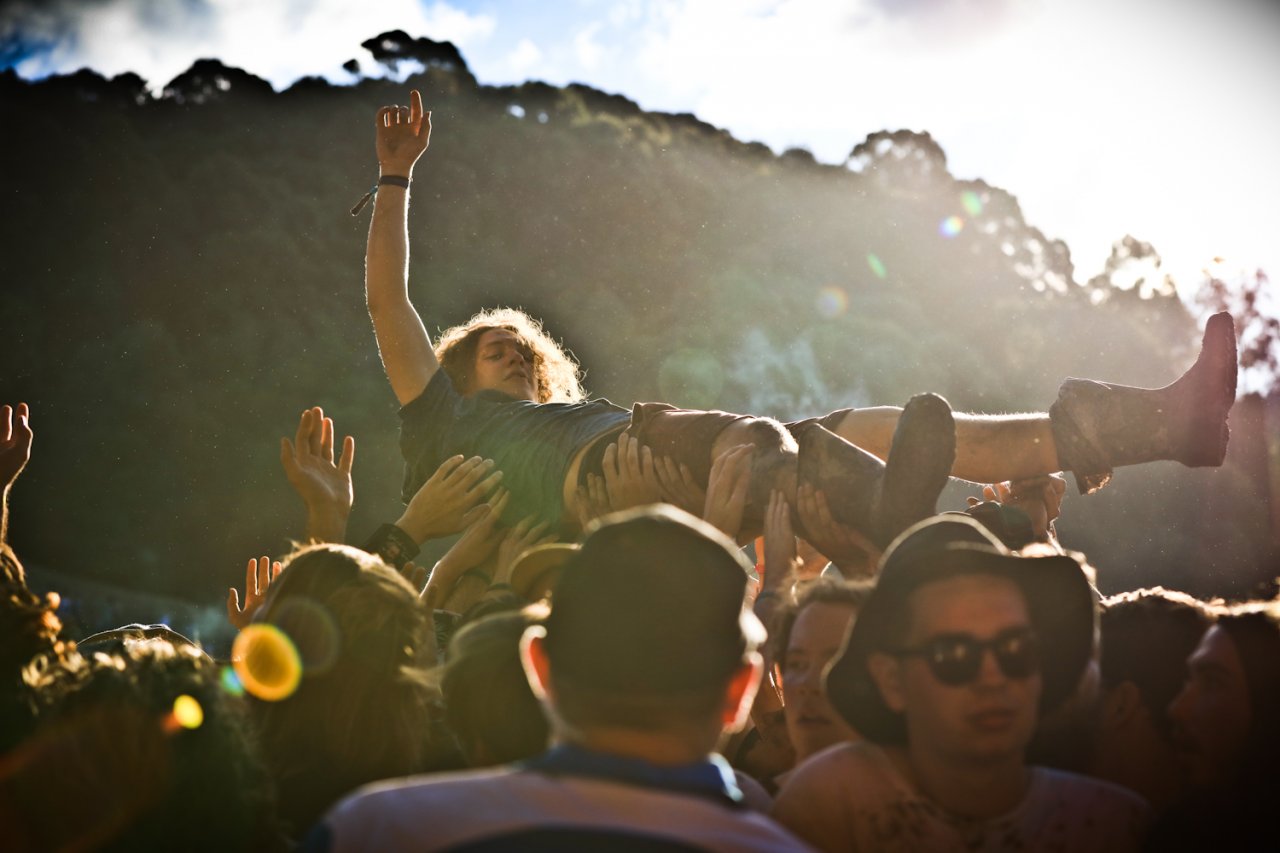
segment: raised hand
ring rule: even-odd
[[[411,90],[409,106],[383,106],[378,110],[375,121],[376,133],[376,151],[382,175],[409,177],[416,162],[429,146],[431,127],[431,114],[424,111],[422,99],[418,90]]]
[[[269,557],[265,556],[255,559],[249,558],[246,570],[246,592],[244,605],[241,609],[237,588],[230,588],[226,605],[228,619],[237,630],[241,630],[251,622],[253,617],[263,604],[269,587],[282,571],[281,563],[271,561]]]
[[[0,490],[7,490],[17,478],[29,460],[33,437],[33,432],[29,423],[29,411],[26,403],[19,403],[16,409],[8,405],[0,406]]]
[[[704,520],[721,530],[730,538],[736,540],[741,528],[751,476],[751,462],[755,445],[746,444],[733,447],[720,454],[713,462],[703,512]]]
[[[355,440],[349,436],[344,439],[342,452],[336,464],[334,460],[334,429],[332,419],[325,417],[320,406],[303,411],[293,444],[286,438],[281,438],[281,462],[288,480],[308,508],[308,537],[320,541],[342,542],[354,499],[351,472],[354,460]]]
[[[446,460],[417,492],[396,525],[420,544],[428,539],[451,535],[460,531],[469,523],[468,513],[488,497],[500,483],[503,472],[493,470],[494,461],[476,457],[466,458],[458,455]]]
[[[777,594],[790,579],[798,564],[796,540],[792,526],[790,507],[781,490],[772,490],[764,521],[764,556],[761,588]]]
[[[835,520],[831,512],[825,493],[806,483],[797,488],[797,516],[805,528],[807,541],[822,554],[835,564],[846,578],[873,574],[880,550],[868,539],[852,528]]]
[[[585,483],[580,484],[575,494],[574,511],[580,527],[585,529],[590,522],[611,512],[611,508],[603,477],[593,474],[588,474]]]
[[[1009,481],[984,486],[983,493],[986,500],[994,501],[1022,510],[1030,520],[1033,533],[1037,541],[1048,541],[1055,536],[1054,522],[1060,514],[1062,499],[1066,490],[1066,480],[1060,475],[1055,474],[1009,482]]]
[[[610,506],[613,511],[619,511],[638,506],[661,502],[663,498],[650,448],[641,446],[640,442],[625,432],[606,448],[601,465]]]
[[[523,553],[531,548],[556,541],[557,537],[554,533],[546,534],[551,522],[545,521],[538,523],[537,516],[529,516],[507,531],[498,547],[492,582],[510,584],[512,570],[517,560]]]
[[[705,507],[707,493],[697,482],[688,466],[682,463],[678,464],[668,457],[659,457],[654,460],[654,467],[664,500],[694,515],[701,515]]]
[[[458,540],[439,560],[433,570],[423,595],[425,601],[431,606],[446,600],[457,581],[467,571],[481,566],[492,556],[504,535],[498,526],[503,511],[509,501],[509,492],[500,488],[491,500],[472,511],[468,526]]]

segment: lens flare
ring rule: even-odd
[[[816,301],[817,312],[824,318],[831,319],[840,317],[847,311],[849,303],[848,295],[842,288],[832,285],[820,289]]]
[[[234,696],[239,697],[243,696],[245,691],[243,686],[233,667],[227,666],[222,669],[220,679],[222,688],[228,693]]]
[[[174,702],[172,714],[177,723],[183,728],[191,730],[197,729],[203,724],[204,716],[202,707],[196,699],[189,695],[184,694],[177,697]]]
[[[293,643],[305,672],[312,675],[323,673],[332,667],[340,652],[340,632],[337,622],[326,607],[313,599],[303,596],[294,596],[278,604],[272,616],[272,621]]]
[[[887,270],[884,264],[874,252],[867,255],[867,262],[870,269],[875,276],[880,279],[885,279],[887,275]]]
[[[232,649],[232,663],[239,681],[248,693],[265,701],[280,701],[292,695],[300,683],[303,669],[301,659],[292,641],[275,626],[266,624],[250,624],[237,636]]]
[[[966,190],[961,195],[961,203],[966,212],[973,218],[981,214],[984,206],[982,200],[977,193],[971,190]]]
[[[964,226],[964,221],[961,217],[953,215],[948,217],[941,222],[939,226],[939,233],[943,236],[949,238],[955,237],[960,233]]]

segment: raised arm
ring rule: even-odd
[[[427,331],[408,296],[408,188],[388,179],[410,180],[414,164],[429,145],[431,127],[430,114],[424,112],[420,92],[413,90],[410,106],[385,106],[378,110],[376,121],[376,146],[380,175],[368,239],[366,261],[366,299],[384,368],[397,398],[403,406],[418,397],[439,367]]]

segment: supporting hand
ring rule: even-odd
[[[831,512],[825,493],[806,483],[797,488],[797,515],[806,532],[807,541],[837,566],[846,578],[868,576],[874,572],[881,552],[871,541],[854,529],[835,520]]]
[[[354,461],[355,441],[350,435],[344,439],[342,452],[336,464],[334,460],[334,429],[332,419],[325,417],[320,406],[303,411],[293,444],[286,438],[281,438],[281,462],[288,480],[308,508],[308,538],[319,541],[343,542],[354,498],[351,472]]]
[[[1066,480],[1060,475],[1055,474],[1009,482],[1005,482],[984,486],[983,493],[986,500],[994,501],[1022,510],[1030,519],[1033,533],[1037,541],[1049,541],[1056,536],[1053,523],[1060,514],[1062,499],[1066,490]]]
[[[556,541],[557,537],[554,533],[544,535],[550,526],[550,522],[544,521],[539,524],[536,516],[529,516],[507,531],[498,547],[497,555],[492,582],[510,584],[511,574],[517,560],[523,553],[531,548]]]
[[[424,111],[421,95],[418,90],[411,90],[409,106],[384,106],[378,110],[376,117],[376,152],[382,174],[409,177],[416,162],[429,146],[431,127],[431,114]]]
[[[658,457],[655,461],[655,469],[664,500],[694,515],[699,515],[704,511],[707,493],[697,482],[688,466],[683,463],[678,464],[668,457]]]
[[[249,624],[264,602],[269,587],[282,571],[281,563],[271,561],[269,557],[264,556],[257,559],[249,558],[246,570],[246,590],[244,608],[240,606],[238,592],[235,587],[230,588],[226,605],[228,619],[237,630],[241,630]]]
[[[751,476],[751,463],[755,445],[745,444],[728,449],[715,459],[711,470],[703,513],[704,520],[721,530],[730,538],[736,540],[741,528]]]
[[[498,486],[503,476],[502,471],[493,471],[494,461],[475,457],[467,459],[459,454],[443,462],[415,495],[396,524],[420,544],[428,539],[452,535],[466,527],[469,512],[488,497]]]
[[[617,511],[654,503],[661,502],[663,498],[650,449],[641,446],[640,442],[625,432],[606,448],[602,463],[603,475],[611,509]]]
[[[503,535],[497,525],[509,500],[509,493],[504,489],[499,489],[494,498],[469,513],[468,526],[456,543],[446,552],[433,569],[423,596],[428,605],[433,607],[446,600],[459,578],[468,570],[481,566],[495,551]]]
[[[777,594],[789,582],[799,563],[795,535],[792,527],[790,507],[781,490],[772,490],[764,521],[764,555],[761,588]]]

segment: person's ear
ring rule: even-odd
[[[752,652],[747,655],[739,669],[733,674],[726,689],[722,717],[724,732],[731,733],[741,730],[746,723],[755,700],[763,673],[763,657],[757,652]]]
[[[1107,691],[1103,701],[1102,723],[1105,729],[1112,730],[1121,729],[1131,724],[1136,715],[1142,712],[1145,706],[1138,688],[1132,681],[1124,681]]]
[[[550,694],[550,665],[546,654],[545,643],[546,631],[542,625],[532,625],[525,630],[520,642],[520,659],[532,692],[539,701],[546,702]]]
[[[889,709],[897,713],[903,713],[905,709],[905,698],[902,681],[901,661],[893,656],[880,652],[874,652],[867,658],[868,670],[879,691],[884,702]]]

